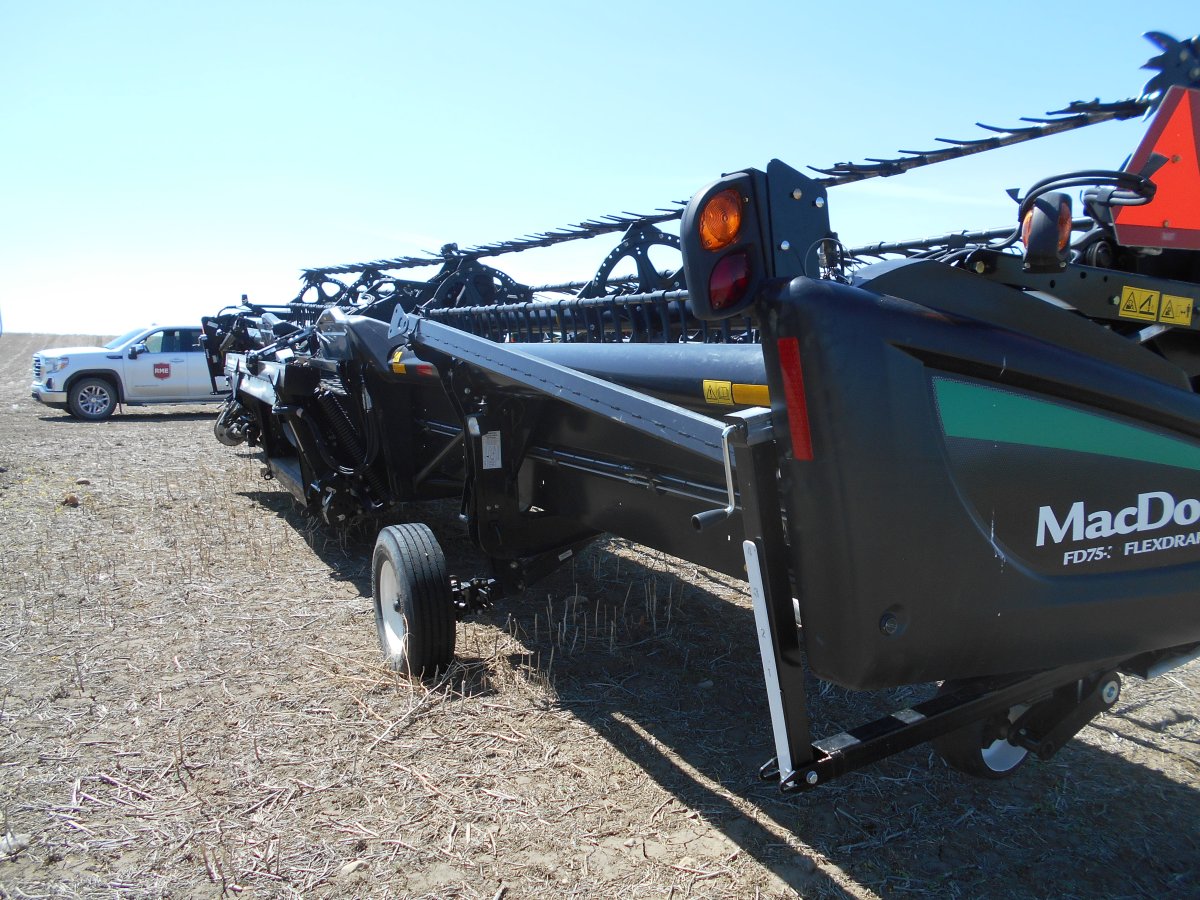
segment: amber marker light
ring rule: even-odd
[[[741,228],[742,216],[742,199],[739,190],[730,188],[720,191],[707,200],[700,214],[699,231],[701,246],[707,251],[718,251],[727,247],[737,239]]]
[[[1060,253],[1067,248],[1071,236],[1073,221],[1071,205],[1065,202],[1059,205],[1057,226],[1058,230],[1058,242],[1057,247]]]
[[[1072,231],[1073,223],[1073,216],[1071,207],[1069,203],[1063,202],[1058,206],[1057,225],[1057,250],[1061,252],[1067,248]],[[1021,242],[1028,249],[1030,234],[1032,229],[1033,217],[1035,211],[1032,206],[1024,215],[1021,227]]]

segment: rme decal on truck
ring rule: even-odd
[[[1039,508],[1036,546],[1043,547],[1048,537],[1056,545],[1068,537],[1074,542],[1156,530],[1172,524],[1187,526],[1200,521],[1200,499],[1189,498],[1178,502],[1171,494],[1161,491],[1139,493],[1136,505],[1116,511],[1102,510],[1087,512],[1084,501],[1074,502],[1061,521],[1050,505]]]

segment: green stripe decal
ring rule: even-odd
[[[1087,453],[1159,464],[1200,471],[1200,445],[1060,404],[1036,399],[1025,395],[944,378],[933,378],[933,384],[945,436],[1017,444]]]

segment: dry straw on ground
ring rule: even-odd
[[[200,408],[130,410],[99,426],[76,422],[27,398],[29,353],[58,339],[4,335],[0,371],[0,812],[0,897],[554,897],[1186,896],[1200,893],[1196,664],[1149,685],[1130,680],[1120,704],[1057,756],[997,785],[971,781],[947,769],[922,747],[810,794],[787,800],[754,776],[771,745],[749,610],[740,584],[614,539],[601,543],[547,583],[459,628],[459,662],[436,683],[412,684],[380,666],[369,599],[370,535],[335,535],[298,514],[285,494],[261,479],[253,454],[222,447],[211,438],[212,414]],[[917,699],[925,687],[861,696],[813,683],[816,731],[827,733]],[[469,576],[480,566],[448,505],[409,511],[435,528],[455,571]]]

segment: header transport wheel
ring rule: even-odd
[[[378,636],[387,664],[395,670],[416,677],[426,677],[447,666],[453,658],[456,637],[454,608],[445,558],[430,529],[425,524],[403,524],[383,528],[377,539],[372,560],[372,588]]]
[[[247,429],[250,423],[249,415],[247,411],[237,399],[231,396],[224,404],[214,424],[214,434],[217,440],[224,445],[232,447],[239,446],[247,440]]]
[[[971,776],[989,779],[1002,779],[1014,773],[1028,757],[1030,751],[1007,740],[1011,725],[1029,708],[1027,704],[1020,704],[989,718],[974,722],[956,731],[936,737],[931,742],[935,750],[950,767]],[[938,688],[938,695],[953,693],[961,689],[967,682],[960,681],[946,681]]]

